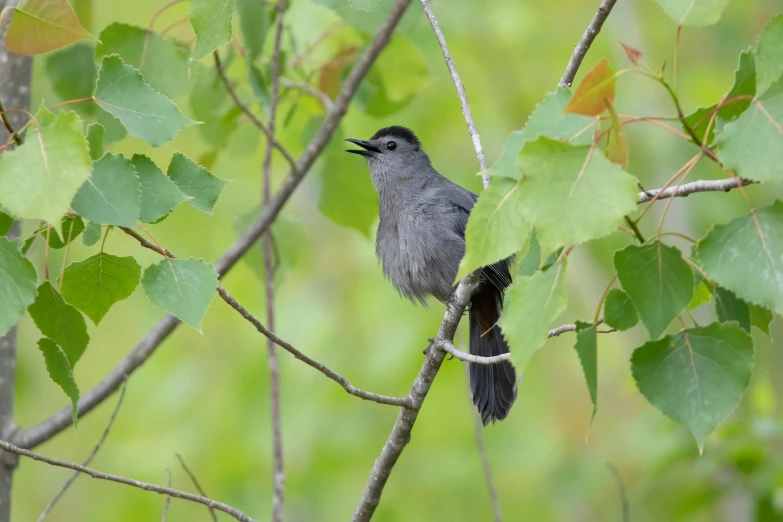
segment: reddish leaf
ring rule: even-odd
[[[611,127],[608,137],[606,153],[608,159],[614,163],[618,164],[624,169],[626,168],[629,160],[629,149],[626,135],[612,104],[608,102],[607,107],[609,110],[611,118]]]
[[[639,64],[644,55],[643,53],[637,49],[628,46],[621,42],[624,51],[628,59],[635,65]]]
[[[357,48],[353,46],[341,50],[328,62],[323,67],[320,72],[319,79],[319,90],[325,93],[333,100],[339,92],[341,85],[343,72],[347,67],[354,56]]]
[[[615,73],[606,59],[601,59],[584,77],[578,86],[570,102],[563,112],[594,116],[600,115],[607,108],[607,104],[614,102],[615,90]]]
[[[66,0],[24,0],[14,11],[7,33],[5,42],[8,49],[17,54],[24,55],[32,55],[44,53],[58,49],[77,41],[94,37],[81,26],[75,13]]]

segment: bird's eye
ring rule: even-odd
[[[394,150],[396,147],[396,142],[394,141],[389,141],[388,143],[387,141],[386,148],[389,150]]]

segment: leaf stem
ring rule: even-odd
[[[631,219],[628,215],[625,215],[624,218],[626,222],[631,228],[635,237],[636,237],[641,244],[645,243],[645,239],[641,233],[638,227],[636,222]]]
[[[617,279],[617,274],[615,274],[608,283],[599,301],[596,311],[594,315],[593,325],[599,325],[600,312],[607,297],[609,292]]]
[[[22,145],[23,140],[19,134],[14,130],[6,116],[6,112],[1,102],[0,103],[0,117],[6,129],[11,137],[13,138],[17,145]],[[2,21],[0,17],[0,22]]]

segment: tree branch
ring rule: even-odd
[[[196,477],[189,468],[180,454],[176,453],[175,455],[179,462],[181,466],[190,479],[196,489],[201,496],[206,497],[207,496]],[[209,511],[213,522],[218,522],[217,517],[213,508],[208,506]]]
[[[412,408],[403,407],[385,444],[371,471],[365,490],[352,518],[352,522],[366,522],[370,520],[380,500],[381,495],[392,469],[411,437],[411,431],[416,420],[420,409],[430,389],[445,356],[446,352],[436,346],[442,340],[452,340],[459,324],[460,319],[473,293],[478,286],[480,272],[476,271],[461,280],[447,305],[443,320],[436,337],[427,351],[425,360],[408,394]]]
[[[123,383],[118,401],[111,415],[108,423],[96,445],[81,465],[88,466],[97,454],[107,437],[114,423],[123,401],[126,392],[127,384],[127,378]],[[47,515],[64,494],[71,485],[80,475],[80,471],[75,471],[73,475],[66,481],[60,490],[52,500],[45,508],[37,519],[37,522],[42,522]]]
[[[267,339],[268,367],[270,383],[270,405],[273,440],[273,482],[274,490],[272,516],[272,522],[282,522],[284,502],[284,479],[283,452],[281,426],[279,370],[276,346],[272,339]],[[286,0],[278,0],[276,7],[276,29],[271,61],[271,83],[269,131],[262,167],[262,205],[267,205],[271,197],[271,172],[272,146],[275,133],[277,112],[279,101],[280,79],[280,52],[283,30],[283,25]],[[267,323],[273,332],[275,328],[274,299],[274,286],[275,264],[273,257],[273,238],[270,228],[262,235],[262,242]]]
[[[478,364],[491,365],[501,363],[512,359],[509,353],[502,354],[497,356],[485,357],[473,355],[456,348],[453,343],[447,340],[441,340],[437,346],[441,348],[457,359],[466,362]],[[564,333],[576,331],[576,324],[565,324],[548,332],[548,338],[557,337]],[[599,319],[597,324],[602,324],[604,319]],[[609,331],[605,331],[600,333],[609,333]]]
[[[296,170],[297,166],[295,161],[285,148],[275,139],[272,129],[263,123],[249,108],[249,107],[240,100],[233,87],[224,70],[217,49],[213,53],[216,69],[218,74],[225,86],[227,91],[234,103],[251,121],[256,126],[266,135],[268,141],[282,154],[293,170]]]
[[[490,182],[489,174],[486,173],[487,169],[487,165],[479,134],[475,125],[465,89],[448,48],[445,38],[428,0],[419,0],[422,6],[433,30],[442,52],[446,64],[449,70],[459,98],[462,112],[470,133],[476,154],[482,173],[482,181],[485,188],[489,186]]]
[[[307,83],[303,82],[292,82],[281,77],[281,84],[287,88],[300,90],[319,100],[320,102],[327,111],[331,110],[333,103],[326,93]]]
[[[359,389],[354,386],[346,379],[319,362],[309,357],[269,330],[222,287],[218,287],[218,292],[222,299],[238,312],[262,334],[277,345],[284,349],[306,364],[317,370],[330,379],[338,383],[350,394],[363,399],[379,403],[410,408],[414,407],[409,397],[398,398],[381,395]]]
[[[214,266],[220,277],[227,273],[255,243],[274,220],[332,137],[360,83],[380,53],[388,43],[393,31],[412,0],[397,0],[381,28],[348,75],[329,113],[278,191],[247,230],[224,254]],[[83,395],[79,403],[79,415],[84,416],[117,389],[125,375],[129,375],[143,363],[181,322],[172,315],[167,315],[147,334],[123,361],[93,389]],[[28,429],[17,431],[13,439],[19,447],[31,448],[46,441],[71,425],[71,408],[64,408],[57,413]]]
[[[166,487],[135,480],[125,477],[101,472],[81,465],[47,457],[13,445],[0,439],[0,449],[18,455],[23,456],[58,467],[70,469],[90,476],[97,479],[110,481],[169,496],[205,505],[226,513],[241,522],[256,522],[252,518],[235,508],[214,500],[204,497]]]
[[[411,432],[419,411],[445,356],[446,352],[437,346],[444,341],[452,341],[460,320],[471,297],[478,285],[480,269],[462,278],[447,305],[444,317],[437,335],[432,341],[425,361],[408,394],[415,409],[403,408],[398,417],[385,444],[373,466],[366,487],[352,518],[352,522],[366,522],[370,520],[380,500],[381,495],[392,469],[411,437]],[[434,29],[459,93],[461,83],[434,16],[426,0],[420,0]],[[479,163],[484,164],[477,132],[474,144],[479,144],[476,150]],[[573,70],[571,78],[575,75],[582,58],[571,63],[568,68]],[[463,106],[463,113],[470,129],[472,123],[469,108],[466,112]],[[584,42],[584,55],[595,36]],[[460,99],[467,107],[467,96],[460,95]],[[608,8],[598,27],[609,14]],[[604,4],[614,5],[614,1],[605,0]]]
[[[559,83],[560,87],[570,87],[583,60],[586,54],[602,27],[605,21],[609,15],[617,0],[603,0],[603,1],[591,22],[585,31],[581,39],[575,47],[571,58]]]
[[[699,192],[720,191],[727,192],[738,187],[737,178],[728,178],[730,179],[710,180],[701,180],[674,187],[670,187],[663,190],[659,189],[653,189],[648,191],[640,192],[638,203],[644,203],[650,201],[655,198],[656,194],[661,193],[657,198],[659,200],[674,197],[686,197],[691,194]],[[752,180],[742,179],[741,185],[744,186],[757,183]]]

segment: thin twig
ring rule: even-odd
[[[585,31],[581,39],[575,47],[571,58],[559,83],[560,87],[570,87],[583,60],[588,50],[597,36],[615,4],[617,0],[603,0],[593,19]]]
[[[472,399],[470,392],[470,378],[469,365],[463,365],[468,394],[468,396],[471,400],[469,404],[474,424],[474,434],[478,451],[481,461],[488,492],[493,509],[494,522],[503,522],[502,512],[495,483],[490,460],[487,452],[483,434],[483,423],[481,417],[478,412],[473,406]]]
[[[478,364],[491,365],[500,363],[511,360],[511,354],[507,353],[495,356],[484,357],[471,354],[456,348],[452,342],[448,340],[439,340],[434,344],[438,347],[444,350],[455,358],[462,361]],[[557,337],[564,333],[576,331],[576,324],[569,323],[548,331],[548,338]],[[599,325],[603,323],[603,319],[599,319],[595,324]],[[597,332],[600,333],[611,333],[611,330]]]
[[[270,226],[329,142],[343,117],[361,82],[381,52],[386,46],[411,0],[397,0],[380,29],[355,64],[346,78],[330,112],[326,115],[323,122],[303,152],[294,169],[289,173],[272,199],[253,222],[215,264],[215,270],[222,278],[254,246],[259,238]],[[113,393],[121,383],[124,376],[131,373],[141,366],[167,337],[179,326],[180,321],[172,315],[167,315],[155,325],[152,329],[136,346],[100,383],[83,395],[79,403],[79,415],[83,416]],[[12,438],[21,447],[32,448],[48,440],[58,433],[71,426],[71,407],[66,407],[30,428],[17,430]]]
[[[201,496],[208,497],[201,486],[196,477],[191,471],[180,454],[178,453],[174,453],[179,462],[181,466],[190,479],[194,486]],[[209,511],[211,515],[213,522],[217,522],[217,517],[215,512],[213,508],[208,506]]]
[[[4,109],[2,104],[0,101],[0,118],[3,124],[6,129],[18,146],[23,144],[23,140],[19,134],[15,131],[7,118],[5,109]]]
[[[657,199],[664,199],[674,197],[686,197],[691,194],[699,192],[703,192],[720,191],[727,192],[740,186],[746,186],[757,183],[755,181],[746,179],[741,179],[741,185],[738,182],[736,178],[728,178],[730,179],[710,180],[701,180],[683,184],[678,187],[670,187],[663,190],[659,189],[654,189],[639,193],[639,198],[638,203],[644,203],[652,200],[656,195],[660,193]]]
[[[164,509],[161,522],[166,522],[166,518],[169,510],[170,504],[171,496],[167,494],[165,498],[165,502]],[[165,468],[168,476],[168,481],[167,485],[170,490],[172,483],[172,476],[170,468]]]
[[[268,361],[268,368],[270,383],[270,405],[273,440],[273,487],[274,491],[272,515],[272,522],[282,522],[284,503],[284,470],[280,402],[280,382],[277,352],[275,343],[269,337],[267,341]],[[286,0],[278,0],[276,7],[276,29],[271,60],[271,82],[269,128],[268,138],[262,165],[262,202],[265,207],[271,198],[271,171],[272,147],[275,134],[277,110],[279,102],[280,74],[280,53]],[[262,242],[264,269],[264,280],[266,303],[266,319],[271,331],[275,330],[274,291],[275,264],[273,258],[273,240],[270,228],[262,237]]]
[[[201,496],[157,485],[136,480],[122,476],[101,472],[85,466],[52,458],[18,447],[0,439],[0,449],[54,466],[69,469],[83,473],[97,479],[111,481],[164,495],[205,505],[212,507],[229,515],[241,522],[256,522],[252,518],[232,506]]]
[[[468,127],[481,171],[482,171],[482,181],[485,188],[489,186],[490,180],[485,157],[479,134],[475,125],[465,89],[458,73],[452,57],[450,53],[444,36],[428,0],[419,0],[434,32],[442,52],[446,64],[448,68],[455,86],[463,115]]]
[[[363,399],[379,403],[408,408],[414,407],[409,397],[389,397],[365,391],[357,388],[346,379],[322,364],[306,355],[269,330],[255,317],[239,303],[222,287],[218,287],[218,292],[225,302],[237,311],[248,321],[255,326],[258,331],[280,347],[284,349],[309,366],[317,370],[330,379],[338,383],[350,394]]]
[[[251,122],[263,132],[274,147],[279,151],[289,164],[292,170],[297,170],[297,163],[287,150],[276,140],[270,128],[266,125],[251,111],[249,107],[240,100],[233,87],[224,70],[217,50],[213,52],[216,69],[218,74],[225,86],[228,93],[237,107],[249,118]]]
[[[300,90],[319,100],[326,110],[331,110],[333,104],[332,101],[326,93],[307,83],[303,82],[292,82],[284,78],[280,78],[282,85],[287,88]]]
[[[621,475],[615,466],[611,463],[607,461],[607,465],[613,476],[617,484],[618,489],[618,493],[620,497],[622,513],[622,522],[629,522],[630,518],[629,508],[629,504],[624,484]]]
[[[108,435],[113,425],[122,404],[126,392],[127,384],[127,377],[123,383],[118,401],[102,434],[99,440],[86,459],[82,463],[83,466],[88,466],[97,454]],[[46,507],[36,521],[41,522],[65,493],[70,486],[79,476],[80,472],[76,471],[64,484],[60,490]]]

